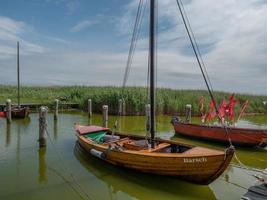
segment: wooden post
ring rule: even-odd
[[[46,140],[45,136],[47,125],[47,113],[48,111],[47,107],[42,106],[41,108],[40,106],[39,115],[39,141],[38,139],[39,143],[39,147],[45,147],[46,145]]]
[[[102,110],[103,108],[103,127],[108,127],[108,105],[103,105]]]
[[[150,111],[151,107],[150,109],[150,104],[146,104],[145,107],[146,122],[146,131],[150,131]]]
[[[88,99],[88,116],[91,117],[92,117],[92,100],[90,99]]]
[[[6,101],[6,115],[7,123],[11,123],[12,119],[11,110],[11,101],[12,100],[8,99]]]
[[[187,104],[186,107],[186,120],[184,121],[191,123],[191,117],[192,109],[192,105],[191,104]]]
[[[58,112],[59,104],[59,100],[57,99],[55,99],[54,104],[54,120],[57,120],[58,118]]]
[[[125,116],[126,114],[126,104],[124,100],[122,100],[122,115]]]
[[[123,105],[123,100],[121,99],[119,99],[119,103],[118,110],[119,115],[122,115]]]

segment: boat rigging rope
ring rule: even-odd
[[[200,69],[206,85],[210,96],[213,102],[214,102],[214,106],[216,111],[216,114],[220,121],[222,121],[221,117],[220,117],[218,108],[212,91],[207,78],[203,69],[200,59],[200,53],[201,52],[197,51],[196,44],[196,39],[193,40],[192,33],[193,32],[191,28],[191,34],[190,31],[188,24],[190,24],[188,20],[187,22],[184,15],[185,9],[184,12],[183,12],[180,0],[176,0],[182,19],[184,25],[188,36],[197,61],[198,65]],[[227,129],[227,128],[224,123],[222,123],[223,127],[228,138],[229,143],[232,148],[233,146],[233,145]],[[203,60],[202,58],[202,61],[204,64]],[[194,42],[195,40],[195,44]]]
[[[184,14],[185,18],[186,22],[187,20],[188,27],[191,33],[196,49],[202,65],[204,69],[208,82],[212,92],[213,92],[213,88],[208,74],[206,66],[201,55],[199,47],[197,42],[196,41],[195,35],[192,29],[191,24],[185,10],[184,6],[182,2],[182,0],[180,0],[180,4]]]
[[[87,199],[91,200],[92,199],[82,187],[75,178],[74,176],[66,166],[68,166],[65,163],[61,154],[57,149],[47,129],[47,123],[41,123],[44,124],[44,128],[47,135],[49,139],[49,140],[53,147],[60,160],[60,161],[65,172],[69,174],[71,177],[73,181],[78,187],[80,190],[80,191],[75,188],[68,179],[63,176],[64,175],[59,175],[59,173],[56,174],[63,179],[73,190],[81,199]],[[82,192],[86,197],[86,198],[80,193]],[[55,171],[54,169],[53,171]]]
[[[140,0],[139,2],[138,9],[136,16],[133,33],[132,36],[131,43],[129,51],[128,56],[125,73],[124,76],[122,89],[124,89],[126,85],[128,78],[132,62],[132,61],[136,46],[139,34],[140,34],[140,25],[143,17],[142,16],[142,12],[144,5],[144,0]]]
[[[147,0],[139,0],[138,8],[134,25],[134,27],[132,35],[130,47],[127,60],[124,76],[123,81],[121,92],[121,97],[123,102],[125,102],[124,93],[126,85],[129,75],[132,63],[133,58],[135,51],[138,39],[140,34],[142,21],[143,21],[144,11],[146,7],[147,3]],[[114,133],[118,127],[118,118],[120,117],[121,113],[118,111],[113,127],[112,134],[114,134]]]

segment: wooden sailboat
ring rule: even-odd
[[[191,138],[195,138],[199,139],[212,141],[216,142],[225,143],[225,144],[229,143],[229,138],[234,145],[243,146],[253,146],[266,147],[267,145],[267,129],[257,129],[245,128],[227,127],[227,133],[225,132],[225,128],[221,126],[212,126],[195,124],[182,122],[177,118],[176,117],[172,119],[172,123],[174,127],[175,131],[178,135],[186,136]]]
[[[96,126],[87,126],[75,125],[75,129],[77,133],[78,143],[85,149],[87,153],[97,157],[117,166],[125,167],[142,172],[177,177],[198,184],[208,184],[210,183],[222,174],[229,164],[234,153],[234,148],[230,147],[222,151],[214,150],[180,143],[169,140],[155,139],[155,72],[154,68],[155,60],[154,54],[155,44],[154,32],[155,32],[154,22],[155,16],[155,0],[150,0],[150,50],[149,54],[150,80],[150,138],[128,134],[122,134],[117,132],[113,132],[107,128]]]
[[[12,118],[24,118],[28,116],[29,114],[29,108],[27,107],[22,107],[20,104],[20,74],[19,51],[19,42],[17,42],[17,90],[18,94],[17,95],[17,99],[18,103],[17,106],[13,107],[12,106],[11,114]]]

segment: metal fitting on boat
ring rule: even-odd
[[[90,151],[91,155],[92,155],[101,159],[106,159],[106,154],[103,152],[99,151],[95,149],[91,149]]]

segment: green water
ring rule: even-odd
[[[31,114],[30,119],[20,120],[13,120],[12,125],[7,125],[5,119],[0,119],[0,199],[3,200],[62,199],[66,200],[71,199],[142,199],[146,200],[151,199],[169,199],[239,199],[245,193],[247,188],[255,184],[257,180],[248,174],[254,174],[257,172],[251,171],[247,171],[233,166],[229,167],[221,177],[208,186],[200,186],[178,180],[174,178],[144,174],[121,168],[118,168],[90,156],[85,155],[80,148],[76,147],[76,139],[73,124],[77,122],[84,124],[92,123],[101,125],[101,115],[94,115],[92,119],[88,120],[87,115],[79,112],[76,113],[70,113],[60,114],[57,122],[54,122],[53,115],[49,115],[48,124],[48,130],[51,141],[47,137],[47,148],[39,150],[38,141],[38,114]],[[267,149],[247,148],[237,148],[237,154],[240,160],[245,164],[251,167],[262,169],[267,168]],[[161,137],[219,149],[223,149],[223,146],[176,137],[170,123],[171,117],[167,116],[159,116],[157,119],[158,136]],[[119,120],[121,125],[120,131],[129,130],[127,131],[137,134],[146,134],[144,130],[145,125],[144,121],[144,117],[123,117]],[[267,128],[267,116],[254,116],[246,118],[240,122],[240,126]],[[110,126],[113,122],[115,117],[110,117]]]

